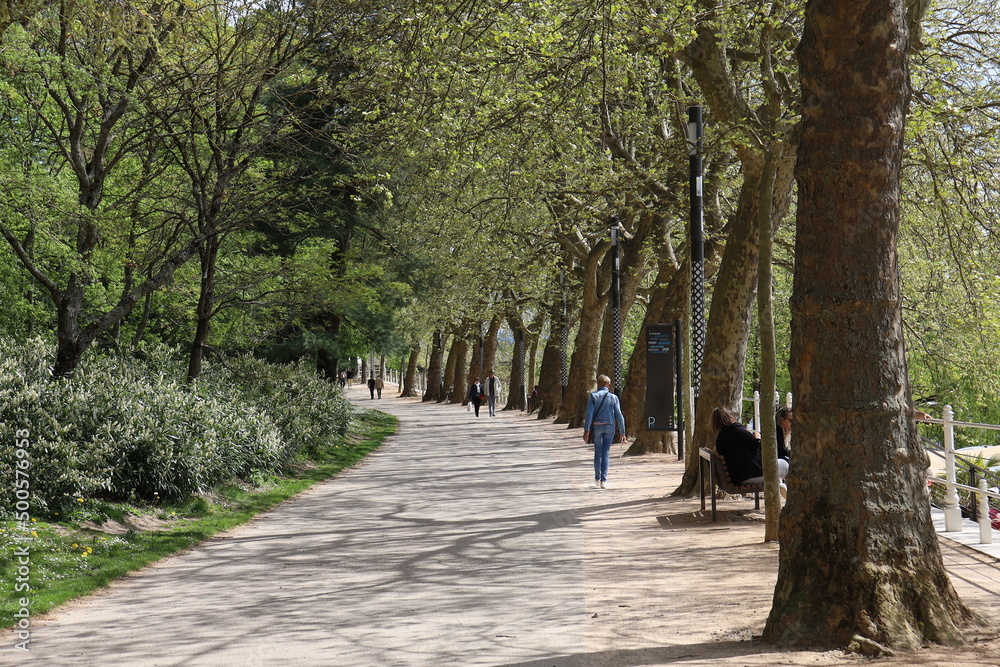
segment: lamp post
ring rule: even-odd
[[[622,339],[621,316],[620,271],[620,241],[621,225],[619,217],[616,215],[612,217],[610,230],[612,261],[611,298],[612,312],[612,339],[613,391],[620,398],[622,390]]]
[[[690,234],[691,256],[691,318],[692,358],[691,381],[696,406],[700,391],[700,374],[704,358],[705,336],[704,291],[703,179],[703,167],[701,151],[703,146],[703,133],[702,108],[696,105],[688,108],[687,137],[690,173]]]

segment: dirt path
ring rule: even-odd
[[[64,607],[33,626],[32,653],[13,652],[10,634],[3,635],[0,664],[79,665],[396,665],[595,666],[696,665],[838,665],[868,661],[838,652],[775,652],[754,642],[768,613],[777,565],[778,547],[762,543],[763,524],[745,516],[753,501],[724,501],[718,525],[701,514],[698,500],[665,498],[678,483],[683,467],[671,456],[612,459],[609,490],[594,488],[590,453],[577,433],[515,412],[477,418],[462,408],[388,398],[370,402],[366,388],[354,387],[351,399],[398,415],[399,434],[360,466],[235,530],[127,578],[96,595]],[[945,546],[945,557],[963,599],[994,621],[1000,621],[1000,572],[995,561],[962,547]],[[1000,642],[983,634],[969,648],[928,650],[877,662],[886,665],[1000,665]]]

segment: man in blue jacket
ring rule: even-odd
[[[583,442],[589,442],[590,432],[594,432],[594,465],[596,485],[601,488],[608,488],[607,479],[610,451],[616,430],[620,433],[623,446],[626,441],[624,417],[621,410],[619,398],[610,391],[611,382],[608,376],[601,374],[598,378],[598,389],[589,396],[584,424]]]

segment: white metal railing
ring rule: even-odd
[[[928,482],[946,485],[947,493],[954,489],[957,503],[957,490],[961,489],[969,492],[977,497],[978,511],[978,523],[980,538],[980,544],[992,544],[992,519],[989,513],[989,498],[1000,499],[1000,493],[987,490],[987,483],[986,479],[980,479],[978,488],[954,482],[950,483],[933,476],[928,475]],[[946,523],[945,532],[961,532],[961,516],[959,508],[959,528],[953,529],[948,527],[948,515],[946,510],[945,519]]]
[[[949,405],[945,405],[942,412],[942,418],[924,417],[920,421],[924,423],[940,424],[944,427],[945,489],[945,532],[960,532],[962,528],[961,510],[959,505],[958,488],[977,494],[979,506],[987,506],[986,513],[987,525],[989,528],[988,497],[1000,498],[1000,495],[985,490],[985,480],[981,480],[979,489],[958,484],[956,480],[956,454],[954,446],[954,427],[967,427],[991,430],[1000,430],[1000,425],[984,424],[954,420],[953,408]],[[990,531],[988,543],[992,543],[992,535]],[[982,535],[982,517],[980,517],[980,527]],[[935,483],[942,483],[939,479]]]

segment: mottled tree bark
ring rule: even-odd
[[[401,388],[400,397],[416,397],[418,394],[415,385],[416,373],[421,347],[418,342],[411,350],[409,357],[403,382],[403,387]]]
[[[583,301],[578,330],[571,361],[568,385],[555,423],[566,423],[568,428],[582,428],[585,414],[587,395],[596,385],[596,379],[600,337],[609,299],[610,261],[601,263],[608,255],[610,241],[602,241],[590,251],[584,269]]]
[[[451,401],[455,390],[454,382],[455,378],[455,370],[458,362],[459,344],[461,340],[460,334],[456,333],[450,346],[443,372],[442,381],[442,390],[441,394],[438,398],[438,402]]]
[[[561,343],[564,318],[561,300],[556,300],[549,307],[551,326],[549,336],[543,349],[542,358],[538,380],[539,390],[537,405],[535,407],[539,419],[549,419],[556,416],[562,401],[562,380],[561,376],[562,368]]]
[[[896,252],[904,123],[909,94],[904,0],[811,0],[806,7],[805,30],[798,52],[803,99],[802,135],[796,172],[799,187],[795,271],[792,303],[791,373],[796,398],[795,449],[789,496],[781,521],[779,576],[764,639],[784,645],[808,645],[916,649],[928,642],[961,643],[960,626],[972,618],[948,581],[930,516],[924,457],[911,408],[904,347],[900,286]]]
[[[714,436],[710,426],[711,411],[716,407],[738,408],[741,404],[747,343],[755,298],[758,253],[757,242],[757,211],[760,175],[759,164],[746,159],[738,208],[730,222],[731,228],[719,267],[707,324],[704,359],[700,374],[700,398],[694,419],[695,427],[694,441],[687,446],[686,469],[682,482],[674,495],[687,495],[694,492],[698,477],[698,447],[714,447]]]
[[[429,355],[429,360],[427,374],[427,386],[421,401],[427,402],[429,401],[438,402],[442,399],[443,371],[443,358],[444,336],[441,330],[439,329],[434,331],[432,339],[432,343]]]
[[[526,401],[524,367],[524,360],[527,343],[527,333],[519,313],[513,312],[508,315],[507,321],[514,337],[514,347],[512,357],[512,362],[508,385],[508,401],[502,410],[526,410]]]
[[[466,383],[468,356],[469,341],[464,332],[456,335],[455,347],[456,351],[456,358],[453,376],[450,382],[453,388],[451,396],[450,403],[464,403],[466,394],[468,387]]]
[[[494,367],[498,345],[498,333],[501,323],[500,317],[495,315],[491,320],[483,343],[482,372],[484,378],[492,369],[497,376],[499,375]]]

